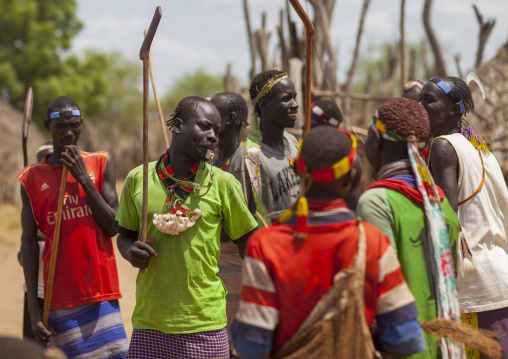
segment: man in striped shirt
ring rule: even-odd
[[[260,230],[251,236],[244,261],[242,297],[239,310],[232,327],[232,339],[236,349],[243,358],[265,358],[275,354],[296,332],[314,308],[331,287],[336,274],[352,265],[358,250],[361,225],[365,232],[365,275],[363,279],[365,324],[371,327],[375,321],[377,325],[374,336],[379,350],[392,355],[410,355],[425,349],[425,344],[420,327],[416,319],[418,314],[411,294],[401,272],[400,265],[387,237],[378,229],[367,223],[360,225],[353,212],[348,209],[343,199],[349,191],[354,173],[354,160],[356,156],[356,139],[344,130],[331,130],[325,126],[313,129],[305,136],[296,165],[301,179],[307,186],[308,208],[305,212],[305,198],[299,198],[296,213],[294,207],[286,212],[277,223],[270,227]]]

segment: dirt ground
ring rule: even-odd
[[[21,233],[20,215],[21,211],[21,205],[0,203],[0,279],[2,295],[0,310],[0,336],[22,337],[23,299],[23,291],[22,286],[24,279],[22,268],[18,263],[17,256],[20,247]],[[116,249],[116,241],[113,239],[119,275],[120,287],[123,298],[119,300],[124,324],[129,340],[132,332],[131,315],[133,311],[135,303],[135,282],[138,270],[130,266],[128,262],[122,258]],[[118,190],[122,188],[117,185]]]

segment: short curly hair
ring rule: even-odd
[[[424,107],[416,101],[406,98],[398,97],[383,103],[377,110],[379,120],[390,130],[396,134],[403,137],[414,136],[420,139],[427,139],[430,135],[430,123],[428,114]]]
[[[222,92],[213,96],[212,100],[220,97],[226,99],[226,108],[224,108],[225,112],[233,112],[237,114],[236,121],[232,125],[236,127],[246,127],[248,124],[248,108],[247,103],[242,95],[232,92]]]
[[[176,118],[181,118],[182,120],[193,114],[197,107],[201,103],[206,103],[211,105],[215,108],[212,102],[202,97],[196,96],[189,96],[182,99],[177,105],[174,111],[166,122],[167,127],[172,133],[174,130],[174,122]]]
[[[254,100],[262,89],[270,79],[274,78],[279,75],[283,74],[285,72],[275,69],[270,69],[272,70],[267,70],[257,74],[252,80],[250,84],[249,92],[251,100]],[[255,105],[255,111],[259,114],[258,104]]]
[[[310,169],[316,169],[325,168],[336,163],[348,155],[352,147],[352,142],[349,136],[344,131],[331,129],[327,126],[319,126],[310,130],[303,138],[301,149],[301,155],[303,160]]]
[[[57,108],[76,107],[80,110],[80,107],[76,101],[72,98],[68,96],[59,96],[57,97],[51,101],[47,108],[47,114],[49,118],[50,113],[54,112],[53,110]]]

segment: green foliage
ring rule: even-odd
[[[83,25],[76,17],[76,0],[47,0],[43,1],[29,0],[0,0],[0,90],[3,98],[8,99],[14,106],[22,107],[28,87],[33,86],[35,81],[57,75],[61,72],[61,53],[70,48],[72,38],[81,30]]]
[[[84,120],[91,120],[100,129],[109,129],[110,125],[120,125],[123,131],[132,132],[142,115],[142,94],[138,88],[141,83],[139,65],[125,61],[120,53],[104,54],[88,50],[82,60],[72,55],[63,61],[61,74],[35,81],[34,98],[38,99],[38,109],[34,114],[34,120],[36,115],[42,120],[46,115],[46,107],[54,97],[65,94],[75,99],[80,106]]]
[[[125,134],[132,134],[139,131],[142,121],[143,102],[142,91],[139,89],[142,82],[142,76],[140,63],[126,61],[123,55],[119,53],[112,53],[107,58],[108,63],[105,69],[105,73],[107,81],[107,89],[102,97],[107,107],[101,112],[91,112],[94,121],[100,130],[108,131],[115,127],[114,132]]]
[[[169,107],[171,111],[175,108],[179,101],[185,97],[192,96],[211,97],[217,93],[225,91],[224,90],[222,75],[211,75],[201,68],[192,73],[187,73],[176,80],[169,90],[168,93],[163,102],[165,108]]]

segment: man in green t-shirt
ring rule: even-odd
[[[141,224],[142,200],[142,166],[133,169],[126,178],[116,218],[119,225],[118,247],[122,256],[136,268],[144,268],[145,272],[138,275],[136,286],[136,304],[133,315],[133,331],[128,358],[161,358],[198,357],[229,358],[225,301],[226,290],[223,283],[217,276],[218,269],[217,262],[220,255],[220,235],[222,226],[238,246],[242,256],[249,235],[257,228],[257,224],[247,208],[240,183],[229,174],[209,164],[207,160],[216,144],[221,124],[220,114],[210,101],[199,97],[187,97],[180,101],[167,124],[173,135],[171,145],[158,161],[148,165],[148,245],[139,241]]]
[[[460,321],[455,283],[454,258],[460,224],[442,190],[435,186],[426,166],[418,151],[423,149],[430,134],[429,118],[424,108],[415,101],[405,98],[397,98],[384,103],[378,108],[365,144],[365,153],[377,176],[377,181],[360,197],[356,211],[361,218],[380,228],[390,240],[397,253],[403,273],[409,287],[415,298],[420,322],[429,322],[439,317]],[[441,349],[445,350],[434,336],[424,333],[427,346],[426,350],[412,356],[410,358],[441,358]],[[455,346],[451,350],[460,352],[463,347]],[[440,261],[435,260],[434,252]]]

